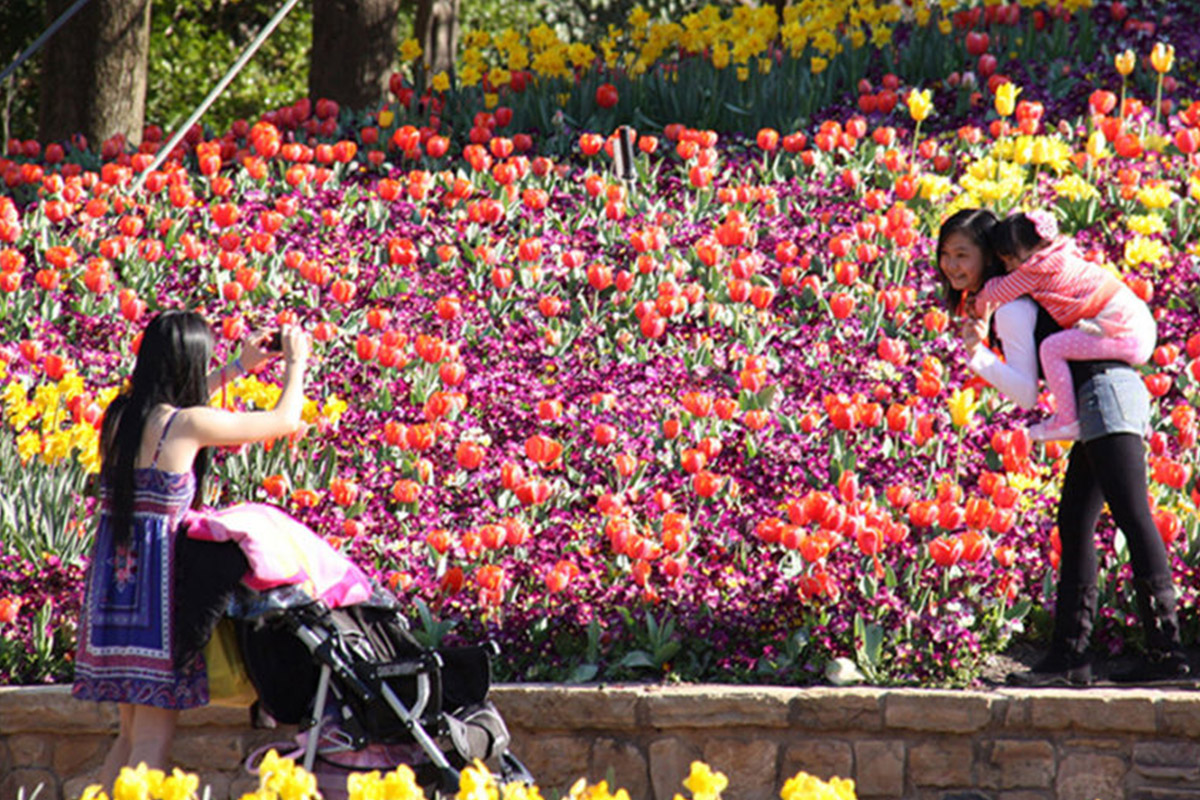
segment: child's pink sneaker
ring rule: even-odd
[[[1056,416],[1051,418],[1042,423],[1038,423],[1030,427],[1029,432],[1031,440],[1039,442],[1058,441],[1074,441],[1078,439],[1080,434],[1080,427],[1078,421],[1059,422]]]

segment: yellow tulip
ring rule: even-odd
[[[1086,151],[1089,157],[1097,161],[1107,157],[1109,154],[1106,146],[1107,142],[1103,132],[1096,130],[1089,135],[1086,146]]]
[[[913,120],[919,123],[927,119],[931,112],[933,107],[930,90],[927,89],[922,91],[913,90],[908,94],[906,101],[910,114]]]
[[[1175,54],[1175,50],[1173,45],[1160,42],[1155,44],[1150,57],[1151,63],[1154,69],[1161,74],[1169,72],[1172,68]]]
[[[1017,96],[1021,93],[1021,88],[1010,82],[1005,82],[998,87],[996,91],[995,102],[995,108],[998,114],[1002,117],[1006,117],[1010,116],[1014,113]]]
[[[974,413],[979,403],[973,388],[955,390],[947,402],[951,417],[951,420],[955,427],[960,429],[970,427]]]
[[[1123,76],[1128,76],[1134,70],[1136,59],[1134,54],[1131,50],[1127,49],[1115,56],[1114,61],[1117,71]]]

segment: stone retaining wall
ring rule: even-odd
[[[726,800],[769,800],[796,771],[855,778],[860,798],[948,800],[1200,800],[1200,692],[1139,690],[968,691],[686,686],[623,686],[573,687],[510,685],[495,687],[493,697],[512,729],[516,752],[532,770],[548,798],[585,775],[594,781],[610,777],[636,800],[672,800],[694,759],[701,759],[730,776]],[[99,765],[116,724],[115,708],[73,701],[65,687],[0,688],[0,800],[16,800],[22,787],[46,786],[38,800],[76,798]],[[260,744],[286,738],[292,730],[251,730],[244,710],[209,708],[183,713],[174,751],[175,762],[213,787],[213,800],[241,797],[254,783],[238,770],[243,754]]]

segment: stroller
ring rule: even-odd
[[[492,660],[499,652],[494,644],[432,650],[421,645],[413,636],[394,596],[371,581],[353,564],[302,525],[267,506],[268,520],[239,518],[237,508],[202,517],[189,527],[189,537],[211,541],[238,541],[252,566],[225,612],[236,621],[237,637],[248,674],[259,695],[257,715],[264,711],[277,722],[301,726],[293,758],[303,754],[303,768],[316,774],[324,798],[345,797],[346,775],[353,771],[388,770],[407,763],[430,796],[451,796],[458,790],[460,770],[478,758],[504,782],[533,782],[529,772],[509,750],[510,735],[500,714],[487,699]],[[288,552],[286,573],[301,564],[286,580],[261,562],[265,556],[276,560]],[[243,534],[261,538],[255,544],[238,539]],[[262,517],[264,506],[251,510]],[[260,541],[264,530],[271,542]]]

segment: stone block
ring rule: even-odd
[[[693,761],[703,758],[701,750],[691,743],[677,737],[671,736],[654,740],[649,746],[650,773],[653,789],[653,795],[656,800],[671,800],[676,793],[684,794],[682,783],[690,773],[690,766]]]
[[[1036,692],[1031,698],[1031,726],[1036,729],[1055,730],[1106,731],[1141,734],[1153,733],[1157,730],[1156,715],[1153,698],[1142,693],[1096,692],[1081,697],[1078,691],[1055,691]]]
[[[695,687],[652,688],[642,700],[646,724],[655,728],[727,728],[732,726],[756,728],[783,728],[789,724],[790,702],[796,694],[795,690],[766,687]]]
[[[250,714],[248,708],[231,706],[209,705],[182,711],[179,716],[178,729],[197,728],[246,728],[250,726]]]
[[[948,733],[967,733],[983,730],[991,721],[991,698],[985,693],[924,690],[912,690],[889,695],[885,700],[884,723],[887,728],[891,728]]]
[[[1123,757],[1129,752],[1129,742],[1123,738],[1095,736],[1089,737],[1074,737],[1060,741],[1059,745],[1063,751],[1105,751],[1119,754]]]
[[[905,764],[905,747],[902,741],[867,740],[854,743],[855,771],[854,776],[858,797],[884,796],[890,798],[899,798],[904,792]]]
[[[995,796],[995,800],[1054,800],[1053,795],[1042,792],[1023,790],[1015,791],[1003,791]]]
[[[228,788],[228,794],[224,796],[214,793],[212,798],[223,800],[227,797],[231,800],[236,800],[246,794],[250,794],[258,789],[258,779],[252,776],[242,775],[231,778]]]
[[[802,771],[826,781],[834,777],[849,777],[853,775],[854,756],[852,746],[846,742],[824,739],[816,739],[787,745],[782,756],[780,772],[780,785],[789,778]]]
[[[987,749],[981,776],[981,785],[990,788],[1008,789],[1027,788],[1048,788],[1052,786],[1056,770],[1054,748],[1049,742],[1042,740],[1004,740],[993,741]]]
[[[573,782],[587,773],[590,747],[587,738],[556,735],[544,735],[529,737],[515,743],[514,750],[536,779],[539,786],[548,797],[552,789],[563,795]]]
[[[1158,702],[1160,730],[1161,735],[1189,738],[1200,738],[1200,692],[1183,693],[1176,692]]]
[[[775,742],[759,738],[721,738],[708,741],[704,746],[703,757],[710,767],[725,774],[729,780],[729,786],[721,795],[726,800],[769,800],[777,794],[780,784],[777,779],[778,746]]]
[[[202,798],[206,786],[213,800],[230,800],[241,797],[241,795],[232,795],[231,786],[234,779],[234,774],[216,771],[207,770],[196,773],[200,779],[200,793]],[[257,778],[254,778],[255,782],[254,788],[257,789]]]
[[[102,761],[112,741],[111,737],[97,736],[72,736],[68,737],[60,737],[54,744],[52,763],[53,769],[58,775],[65,777],[74,776],[86,768],[98,766]]]
[[[118,721],[117,706],[112,703],[100,703],[80,701],[71,696],[69,686],[38,686],[34,687],[0,687],[0,734],[47,732],[58,735],[78,732],[115,733]]]
[[[961,737],[927,740],[910,746],[908,750],[908,773],[909,783],[918,788],[944,788],[973,786],[972,769],[974,762],[973,743],[970,738]]]
[[[41,792],[37,795],[40,800],[48,800],[59,797],[61,793],[57,778],[53,773],[46,769],[26,768],[18,767],[0,778],[0,798],[18,798],[23,793],[26,798],[31,797],[36,790]]]
[[[63,779],[61,797],[67,800],[75,800],[82,796],[85,789],[98,783],[98,777],[99,767],[84,774]],[[54,800],[54,795],[40,797],[36,800]],[[223,797],[212,795],[211,800],[227,800]]]
[[[1146,778],[1163,781],[1176,781],[1200,787],[1200,744],[1193,742],[1138,742],[1133,745],[1133,769],[1137,774]]]
[[[876,689],[832,689],[815,688],[806,691],[791,701],[791,726],[806,731],[877,731],[883,728],[883,699],[886,693]]]
[[[489,696],[508,723],[538,730],[634,730],[638,728],[637,707],[646,691],[644,687],[578,687],[506,684],[493,687]]]
[[[993,704],[993,720],[997,728],[1010,730],[1027,728],[1030,723],[1030,704],[1028,695],[1018,695],[1004,694],[1000,696],[1002,701]]]
[[[587,776],[593,781],[608,780],[610,791],[615,793],[619,788],[625,788],[631,798],[643,799],[649,797],[651,789],[648,764],[646,758],[635,744],[611,739],[598,739],[592,744],[591,765]]]
[[[1133,789],[1128,793],[1127,800],[1200,800],[1200,788],[1168,787],[1138,787]]]
[[[239,733],[230,731],[195,731],[181,730],[173,743],[172,756],[174,763],[186,771],[195,771],[200,769],[233,770],[239,769],[248,751]]]
[[[1061,759],[1055,784],[1055,795],[1058,800],[1096,800],[1096,798],[1120,798],[1124,796],[1124,785],[1127,768],[1124,760],[1113,756],[1088,754],[1073,754]]]
[[[53,748],[52,737],[46,734],[16,734],[8,738],[9,753],[14,768],[42,768],[50,766],[51,756]]]

